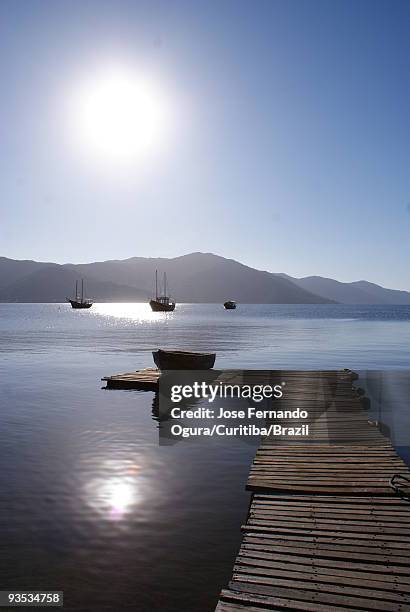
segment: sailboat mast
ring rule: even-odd
[[[83,302],[84,294],[84,282],[82,278],[81,285],[81,302]]]
[[[77,301],[78,297],[78,282],[76,279],[75,292],[75,298]]]
[[[156,300],[158,300],[158,272],[156,269],[155,274],[155,288]]]
[[[167,294],[166,279],[166,273],[164,273],[164,296],[168,295]]]

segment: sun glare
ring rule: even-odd
[[[169,121],[168,112],[169,108],[164,95],[152,81],[143,75],[128,69],[111,68],[89,78],[83,79],[71,97],[71,122],[74,139],[84,152],[92,157],[113,163],[124,163],[146,158],[164,145]]]

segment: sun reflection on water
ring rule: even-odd
[[[141,469],[139,465],[131,463],[127,466],[122,465],[120,469],[118,465],[111,465],[109,469],[103,471],[109,472],[106,477],[102,476],[95,477],[86,484],[84,490],[84,496],[86,504],[106,519],[111,520],[119,521],[127,517],[134,510],[136,505],[141,501],[141,493],[138,481]]]
[[[108,501],[108,505],[111,507],[110,516],[113,520],[120,520],[129,510],[135,501],[135,488],[132,483],[121,482],[109,483],[107,487]]]
[[[140,323],[147,322],[155,322],[170,318],[173,316],[173,312],[153,312],[148,303],[97,303],[93,305],[93,314],[109,318],[110,317],[117,319],[124,319]]]

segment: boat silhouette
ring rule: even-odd
[[[89,309],[93,304],[92,300],[88,299],[84,297],[84,281],[82,278],[81,283],[81,295],[78,294],[78,281],[76,281],[75,288],[75,298],[66,298],[71,305],[73,309]]]
[[[155,274],[155,298],[156,299],[152,298],[149,303],[152,311],[157,312],[170,312],[174,310],[176,305],[175,300],[167,295],[167,278],[164,272],[163,290],[163,294],[161,295],[158,294],[158,272],[156,269]]]

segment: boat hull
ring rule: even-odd
[[[153,358],[155,363],[160,370],[207,370],[213,368],[215,362],[216,354],[214,353],[200,353],[181,351],[168,351],[159,349],[159,350],[153,352]]]
[[[173,302],[168,303],[168,304],[157,301],[152,299],[149,303],[152,310],[152,311],[157,312],[170,312],[174,311],[175,307],[175,303]]]
[[[68,299],[68,301],[71,305],[73,309],[87,309],[91,308],[92,304],[92,302],[82,302],[74,300]]]
[[[232,301],[228,301],[224,303],[224,305],[225,309],[229,310],[232,309],[236,309],[236,303]]]

